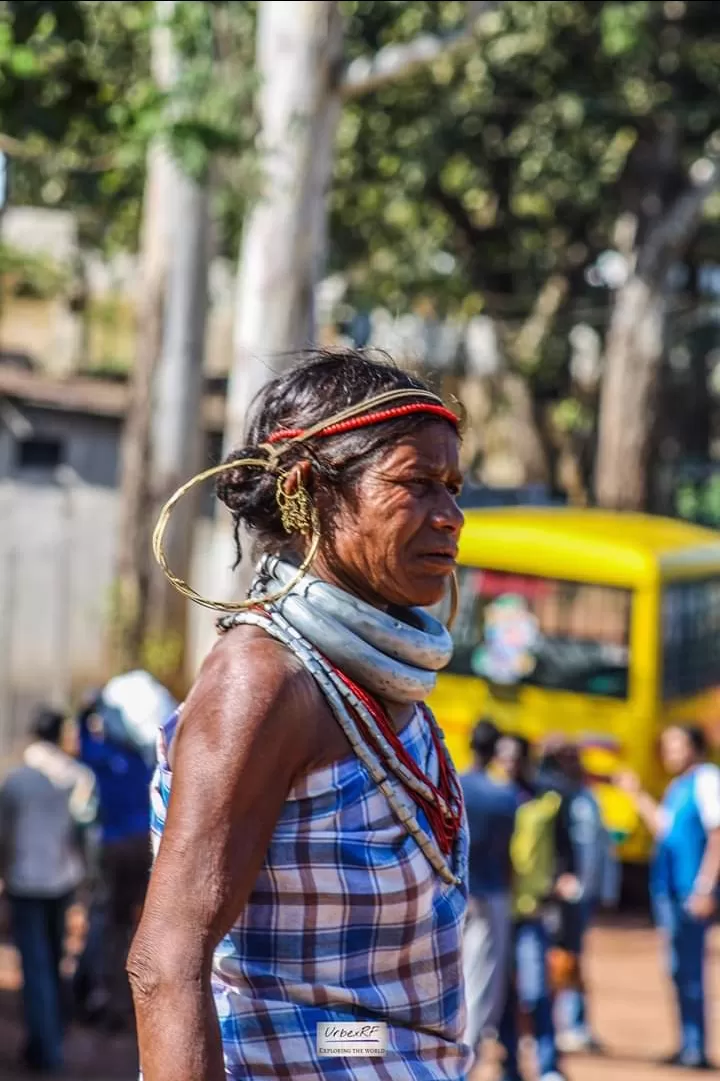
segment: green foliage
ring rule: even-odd
[[[159,93],[150,74],[150,51],[155,5],[147,0],[63,0],[39,2],[0,3],[0,127],[12,156],[11,195],[13,202],[69,207],[78,212],[83,240],[107,249],[135,247],[147,151],[151,138],[164,137],[185,169],[197,177],[205,174],[212,158],[218,160],[220,214],[228,216],[234,240],[250,177],[246,154],[254,136],[253,89],[254,3],[205,3],[189,0],[179,3],[170,29],[180,58],[181,74],[177,87],[166,97]]]
[[[44,299],[49,299],[63,293],[71,282],[72,276],[68,268],[59,266],[48,257],[19,250],[4,243],[0,243],[0,278],[12,284],[13,291],[17,294],[30,295]]]
[[[673,511],[679,517],[714,528],[720,528],[720,476],[713,474],[699,480],[685,479],[680,481],[674,494]]]
[[[381,301],[394,310],[405,310],[430,293],[440,311],[487,310],[511,326],[526,315],[549,272],[567,274],[571,283],[568,306],[605,309],[605,296],[587,287],[583,273],[600,251],[612,245],[612,231],[621,206],[623,170],[640,134],[659,119],[674,122],[683,135],[680,163],[701,154],[720,128],[720,43],[714,3],[701,0],[668,3],[511,0],[488,20],[476,46],[348,106],[342,118],[333,202],[333,263],[338,269],[350,266],[354,300],[361,305]],[[462,4],[357,2],[349,4],[348,48],[351,56],[423,33],[442,33],[462,23]]]
[[[178,3],[172,27],[175,44],[183,59],[182,78],[169,100],[166,122],[171,145],[187,170],[198,177],[207,171],[211,160],[219,154],[242,156],[252,144],[256,131],[253,102],[256,81],[254,73],[254,3]]]
[[[701,153],[720,126],[720,36],[716,28],[716,0],[555,0],[510,0],[486,20],[475,45],[345,107],[340,125],[332,206],[332,268],[349,272],[352,302],[365,308],[380,303],[402,312],[428,296],[439,314],[490,312],[511,330],[524,318],[550,271],[568,275],[571,287],[558,323],[560,338],[548,337],[534,377],[554,380],[565,364],[565,333],[571,310],[590,322],[604,321],[607,296],[586,286],[585,269],[609,245],[622,200],[622,178],[628,156],[647,125],[670,117],[683,133],[682,161]],[[251,147],[255,133],[253,64],[255,3],[185,1],[177,5],[171,31],[182,60],[182,76],[174,92],[163,99],[150,77],[150,41],[155,7],[153,2],[82,0],[37,2],[0,3],[0,131],[22,142],[23,157],[13,163],[12,200],[71,207],[78,211],[84,240],[109,248],[135,245],[148,141],[163,134],[188,172],[201,177],[214,161],[219,244],[223,253],[235,255],[246,202],[256,189]],[[450,34],[463,26],[467,6],[459,0],[345,0],[347,60],[427,34]],[[709,204],[709,214],[720,219],[720,198]]]
[[[103,3],[96,0],[55,3],[20,2],[0,4],[0,118],[2,134],[11,138],[10,198],[16,204],[29,203],[78,209],[82,234],[92,243],[123,244],[136,232],[144,168],[144,149],[159,105],[149,75],[149,31],[152,3]]]

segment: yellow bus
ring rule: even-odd
[[[458,568],[459,596],[453,660],[440,678],[431,703],[459,770],[470,764],[469,740],[474,723],[488,716],[503,730],[518,732],[536,743],[556,733],[577,739],[609,827],[621,843],[620,853],[625,862],[646,862],[650,843],[627,797],[612,785],[612,779],[623,767],[636,771],[649,791],[659,796],[667,782],[657,756],[658,735],[665,725],[683,720],[704,724],[715,747],[720,743],[720,537],[713,531],[665,518],[587,510],[519,507],[467,512]]]

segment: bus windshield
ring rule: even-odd
[[[479,676],[494,684],[510,686],[525,683],[546,688],[613,698],[627,698],[631,601],[631,591],[612,587],[465,567],[458,568],[459,606],[453,633],[455,652],[447,671],[458,674]]]

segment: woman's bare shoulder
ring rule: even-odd
[[[308,675],[299,660],[289,648],[265,632],[260,626],[242,624],[221,634],[207,658],[199,677],[203,677],[206,666],[216,677],[231,679],[243,678],[249,668],[254,673],[257,667],[268,677],[273,685]]]
[[[256,739],[282,739],[289,754],[296,756],[300,771],[316,754],[316,728],[327,707],[314,680],[290,650],[258,628],[242,625],[223,634],[206,658],[183,706],[178,734],[183,741],[199,742],[206,751],[231,743],[237,748]]]

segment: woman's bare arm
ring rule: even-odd
[[[135,1003],[144,1081],[226,1081],[219,1029],[211,994],[210,974],[213,949],[238,917],[252,889],[289,788],[308,763],[317,745],[317,694],[311,680],[282,647],[264,637],[238,640],[236,631],[223,638],[207,661],[186,703],[173,754],[173,785],[166,825],[141,921],[127,964]]]

